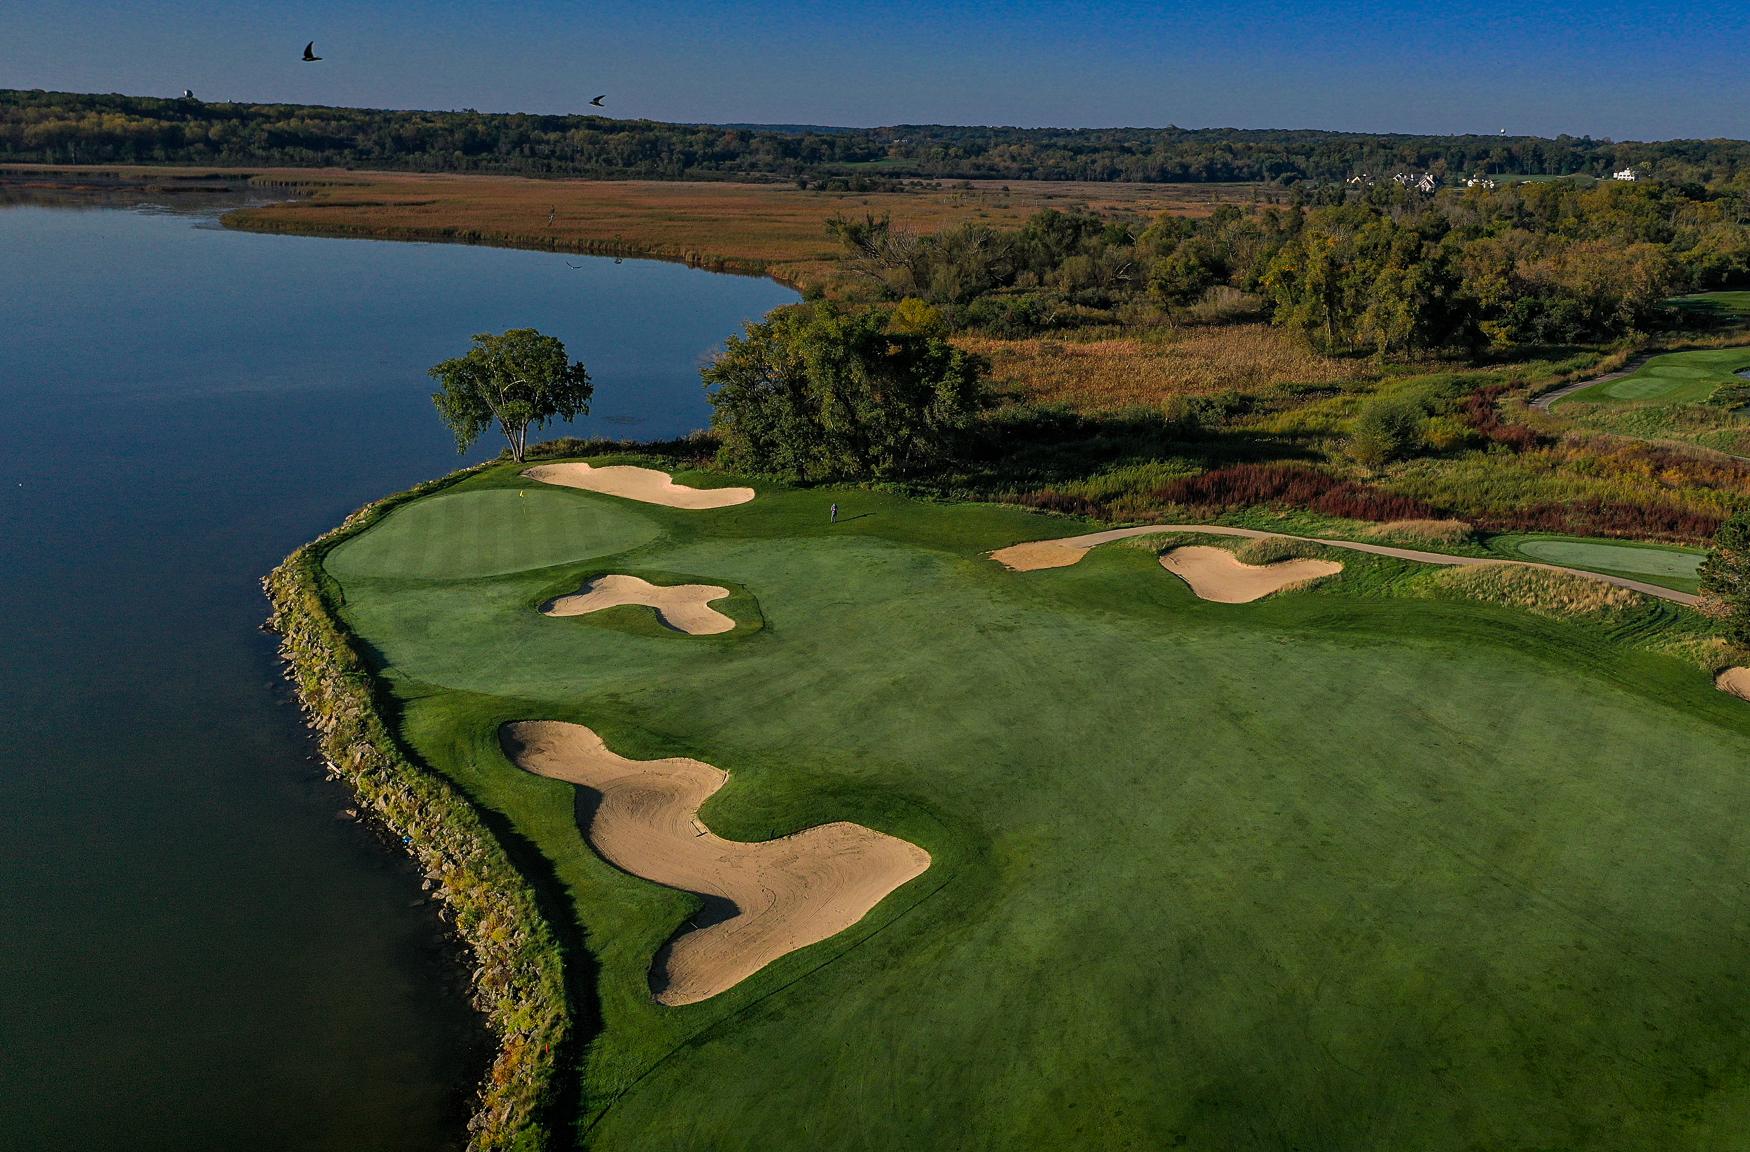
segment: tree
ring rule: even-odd
[[[1723,623],[1723,634],[1735,643],[1750,644],[1750,508],[1740,510],[1725,521],[1717,531],[1711,551],[1699,568],[1700,588],[1706,605]]]
[[[1421,405],[1410,399],[1398,397],[1382,397],[1372,401],[1358,414],[1347,448],[1353,458],[1367,467],[1376,467],[1411,451],[1421,443],[1426,413]]]
[[[540,428],[553,419],[568,420],[587,413],[594,388],[582,362],[568,362],[563,342],[531,328],[509,330],[500,335],[483,333],[472,336],[473,346],[466,355],[441,362],[427,373],[443,386],[431,397],[439,415],[455,436],[459,452],[465,452],[495,421],[506,439],[514,461],[523,462],[529,427]]]
[[[712,425],[721,442],[719,461],[731,469],[808,481],[835,479],[884,479],[920,474],[950,459],[983,402],[983,361],[931,334],[886,330],[878,313],[847,314],[821,304],[781,310],[764,322],[748,325],[702,373],[714,410]]]

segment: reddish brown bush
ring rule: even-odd
[[[1424,501],[1351,481],[1307,466],[1288,464],[1241,464],[1182,479],[1157,489],[1151,496],[1159,503],[1185,505],[1202,514],[1212,514],[1226,509],[1261,505],[1305,509],[1336,517],[1375,521],[1439,518],[1439,511]]]
[[[1494,384],[1472,393],[1464,399],[1461,411],[1464,422],[1477,433],[1492,442],[1502,444],[1517,452],[1536,447],[1545,439],[1529,426],[1508,423],[1503,419],[1499,409],[1499,397],[1510,388],[1508,384]]]

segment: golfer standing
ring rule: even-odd
[[[830,523],[836,523],[838,512],[838,504],[835,502],[831,504],[830,511]]]

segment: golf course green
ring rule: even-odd
[[[326,554],[331,601],[371,662],[399,738],[475,802],[557,919],[582,1043],[575,1059],[577,1137],[593,1149],[1663,1149],[1741,1147],[1750,1125],[1750,889],[1750,710],[1692,664],[1636,647],[1606,629],[1473,602],[1369,594],[1416,564],[1356,554],[1319,586],[1241,605],[1201,601],[1144,547],[1101,546],[1075,566],[1014,573],[984,555],[1018,541],[1068,536],[1092,526],[992,505],[928,503],[886,493],[761,485],[749,504],[690,511],[538,484],[503,464],[401,506]],[[517,769],[500,743],[503,725],[534,719],[585,724],[626,759],[694,758],[730,773],[698,815],[720,837],[757,842],[844,820],[918,845],[931,863],[847,931],[779,958],[722,994],[679,1008],[652,999],[651,964],[700,901],[611,867],[584,840],[592,800],[575,785]],[[603,574],[724,587],[732,631],[688,636],[638,604],[561,618],[538,609]],[[675,480],[708,488],[745,480],[682,472]]]
[[[1706,402],[1720,386],[1745,382],[1736,374],[1750,367],[1750,349],[1740,347],[1679,352],[1653,357],[1630,375],[1606,380],[1574,392],[1555,403],[1558,409],[1567,404],[1692,404]]]
[[[1699,588],[1699,568],[1706,555],[1705,551],[1674,546],[1589,538],[1508,534],[1489,541],[1490,550],[1505,556],[1640,580],[1694,594]]]

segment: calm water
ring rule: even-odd
[[[479,248],[259,236],[222,231],[210,221],[160,212],[0,208],[0,770],[0,1142],[10,1147],[105,1149],[430,1149],[456,1145],[488,1047],[416,874],[364,827],[336,817],[351,800],[313,766],[297,715],[279,682],[256,580],[284,554],[365,501],[448,469],[459,459],[429,407],[425,367],[464,350],[469,333],[530,324],[562,338],[598,381],[597,404],[578,432],[644,438],[678,435],[706,421],[695,367],[729,331],[794,296],[773,284],[649,262],[594,260]]]

